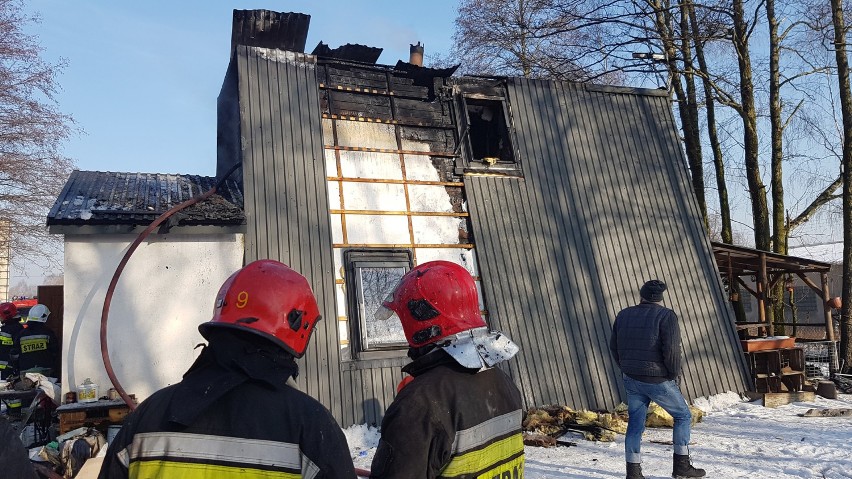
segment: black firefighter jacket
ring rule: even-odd
[[[444,478],[523,479],[524,457],[522,433],[522,402],[519,390],[505,373],[493,367],[479,372],[461,367],[443,350],[437,349],[406,366],[405,371],[416,377],[402,389],[387,411],[382,423],[381,438],[371,469],[371,479],[423,479]]]
[[[3,323],[0,329],[0,379],[5,379],[12,374],[16,367],[17,357],[13,358],[13,355],[18,356],[16,343],[18,335],[23,328],[16,318]]]
[[[356,478],[345,436],[327,409],[314,399],[284,383],[297,369],[291,358],[267,349],[260,350],[246,342],[221,341],[211,338],[211,342],[180,383],[158,391],[140,405],[128,418],[108,449],[99,478],[206,479],[238,477],[242,479],[352,479]]]
[[[58,363],[61,347],[57,338],[53,331],[42,322],[34,321],[26,321],[18,334],[15,347],[18,354],[18,369],[21,373],[34,368],[45,368],[49,370],[45,375],[54,376],[59,374]]]

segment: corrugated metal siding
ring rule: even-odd
[[[528,406],[562,402],[577,407],[610,408],[622,400],[620,374],[608,351],[611,324],[617,311],[638,302],[638,289],[647,279],[660,278],[670,284],[665,304],[677,311],[681,319],[685,364],[683,390],[690,398],[747,389],[747,373],[706,234],[703,230],[692,193],[667,99],[661,96],[589,91],[581,85],[519,79],[511,81],[508,88],[524,179],[469,176],[465,178],[486,303],[493,327],[500,328],[521,345],[522,351],[507,367],[522,389]]]
[[[304,359],[300,361],[301,373],[297,381],[301,389],[327,406],[338,420],[342,419],[344,400],[341,396],[341,376],[336,315],[331,235],[318,89],[314,57],[284,51],[238,46],[235,55],[238,70],[244,183],[247,224],[246,241],[246,262],[265,257],[280,260],[303,274],[311,283],[323,316]]]

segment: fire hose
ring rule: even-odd
[[[107,289],[105,296],[100,325],[100,336],[101,354],[108,377],[119,395],[131,410],[135,410],[136,405],[121,385],[113,369],[109,356],[107,333],[108,315],[114,291],[123,270],[132,255],[138,247],[148,236],[152,231],[174,214],[192,205],[205,200],[215,193],[241,164],[238,163],[228,170],[223,176],[211,189],[176,205],[159,216],[143,231],[137,236],[124,255],[118,265]]]

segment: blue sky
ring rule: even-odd
[[[321,39],[333,48],[350,42],[385,48],[378,62],[393,65],[400,59],[408,59],[410,43],[424,43],[427,55],[450,50],[457,0],[410,2],[385,0],[313,1],[248,1],[188,0],[174,1],[152,0],[125,2],[86,0],[29,0],[29,11],[42,17],[39,24],[26,26],[26,31],[39,37],[44,59],[52,63],[61,58],[69,63],[56,80],[62,88],[57,98],[60,110],[73,116],[81,132],[68,140],[62,149],[65,155],[75,160],[78,169],[85,170],[215,175],[216,153],[216,101],[228,63],[233,9],[265,9],[283,12],[298,12],[312,15],[306,49],[310,53]],[[23,260],[11,271],[11,286],[21,280],[37,284],[43,277],[38,274],[43,268]],[[44,269],[44,276],[57,273]]]
[[[73,116],[83,132],[68,141],[63,151],[83,170],[215,174],[216,124],[216,100],[228,62],[233,9],[264,9],[311,14],[311,23],[306,48],[309,53],[321,39],[333,48],[350,42],[385,48],[378,62],[393,65],[399,59],[408,59],[409,44],[423,42],[428,53],[445,52],[450,48],[457,2],[453,0],[433,0],[429,2],[375,1],[199,1],[148,1],[122,2],[83,0],[34,0],[29,9],[41,15],[41,23],[27,30],[38,35],[48,62],[63,58],[69,63],[57,80],[63,88],[58,98],[60,110]]]

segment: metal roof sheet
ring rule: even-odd
[[[174,206],[212,188],[216,183],[216,178],[196,175],[86,171],[73,171],[48,215],[47,225],[141,225],[150,223],[158,216]],[[230,225],[241,224],[245,221],[242,192],[237,182],[229,178],[217,193],[206,200],[182,210],[176,223],[180,225]]]

